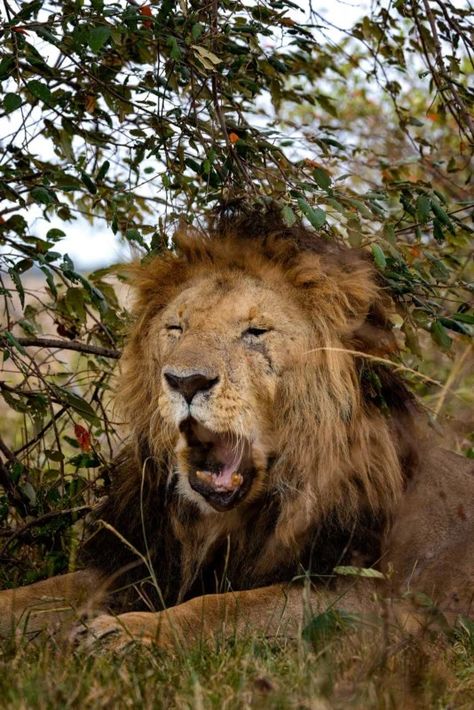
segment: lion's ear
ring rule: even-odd
[[[393,325],[388,318],[386,309],[381,301],[377,301],[371,305],[368,313],[362,324],[351,332],[348,341],[351,348],[369,354],[379,356],[385,356],[396,352],[399,348],[393,329]]]
[[[134,312],[139,313],[148,312],[151,308],[156,312],[162,309],[172,298],[175,292],[187,278],[187,268],[185,263],[173,253],[168,252],[160,256],[154,257],[145,263],[133,262],[124,267],[123,272],[135,294],[134,305]]]
[[[346,336],[360,328],[365,322],[373,305],[380,299],[380,290],[376,282],[376,273],[370,262],[363,253],[350,250],[319,255],[310,253],[300,255],[297,263],[292,270],[292,281],[301,293],[304,305],[311,310],[313,318],[319,321],[324,320],[332,325],[341,336]]]
[[[377,273],[368,256],[364,253],[347,251],[338,259],[327,265],[327,273],[333,283],[337,285],[342,295],[346,317],[346,321],[342,331],[344,341],[350,348],[370,354],[386,355],[396,351],[398,347],[387,312],[392,306],[390,299],[380,286]]]
[[[352,332],[362,326],[366,320],[373,305],[379,297],[379,288],[376,282],[376,274],[372,265],[363,257],[354,255],[353,259],[343,258],[334,263],[328,265],[328,277],[338,290],[338,297],[341,303],[346,322],[343,328],[346,332]]]

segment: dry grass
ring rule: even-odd
[[[398,634],[389,640],[381,633],[374,636],[360,628],[320,640],[315,648],[303,641],[274,642],[260,638],[236,638],[212,646],[199,646],[172,654],[136,647],[118,657],[104,651],[88,655],[63,648],[52,641],[34,645],[23,642],[16,647],[5,647],[0,662],[0,694],[3,708],[197,708],[295,708],[317,710],[353,708],[378,709],[473,708],[474,701],[474,625],[448,634],[430,631],[417,638]]]

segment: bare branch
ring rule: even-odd
[[[19,337],[15,339],[19,344],[25,347],[34,347],[60,349],[68,350],[115,359],[120,358],[121,352],[117,350],[74,341],[50,339],[51,338]]]

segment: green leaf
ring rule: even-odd
[[[26,355],[26,352],[23,346],[19,343],[15,337],[10,331],[6,330],[5,332],[4,330],[4,336],[9,343],[15,347],[18,351],[24,355]]]
[[[16,288],[20,301],[22,308],[24,308],[25,300],[25,294],[22,282],[18,273],[15,268],[9,268],[9,274]]]
[[[325,96],[321,94],[317,94],[315,98],[322,108],[336,118],[338,115],[336,107],[333,102],[333,98]]]
[[[201,167],[199,163],[192,158],[187,157],[184,161],[187,166],[195,172],[199,174],[201,171]]]
[[[433,235],[436,241],[439,242],[443,242],[445,238],[441,223],[436,217],[433,221]]]
[[[444,225],[452,232],[454,232],[453,224],[448,215],[436,200],[431,200],[431,205],[432,209],[436,216],[439,221]]]
[[[197,41],[202,34],[203,30],[204,29],[202,24],[200,23],[195,23],[192,28],[191,31],[192,37],[194,41]]]
[[[12,56],[6,55],[8,56],[3,57],[0,63],[0,81],[5,80],[9,76],[15,65],[15,61]]]
[[[78,468],[96,468],[100,466],[101,462],[99,458],[93,453],[92,454],[86,453],[81,453],[71,458],[67,461]]]
[[[371,212],[365,204],[360,200],[352,198],[345,197],[345,201],[355,208],[365,217],[369,219],[374,218]]]
[[[303,214],[308,220],[315,229],[319,229],[323,226],[326,221],[326,213],[320,208],[313,208],[302,198],[298,198],[297,202]]]
[[[315,645],[325,644],[329,641],[337,634],[352,626],[360,620],[359,616],[337,609],[331,608],[315,616],[304,628],[302,632],[303,639]]]
[[[46,237],[49,240],[56,241],[66,236],[65,232],[60,229],[56,228],[52,228],[47,232]]]
[[[371,248],[373,257],[376,264],[381,271],[385,270],[386,266],[386,258],[384,252],[381,247],[377,244],[373,244]]]
[[[338,141],[332,138],[321,138],[320,141],[321,143],[335,147],[341,150],[345,150],[345,146]]]
[[[69,406],[87,420],[94,424],[99,424],[99,419],[94,410],[88,402],[81,396],[63,387],[60,387],[56,385],[51,385],[52,388],[56,395],[61,401]]]
[[[407,124],[415,126],[420,127],[424,126],[424,123],[416,117],[410,116],[407,120]]]
[[[444,317],[440,317],[439,320],[445,327],[464,335],[470,336],[474,335],[474,329],[469,325],[459,321],[457,319]]]
[[[327,190],[331,187],[331,178],[327,172],[327,171],[319,167],[315,167],[312,173],[314,178],[316,182],[322,189]]]
[[[88,44],[90,48],[94,53],[98,53],[111,36],[111,28],[108,26],[98,26],[93,28],[88,32],[87,39]]]
[[[420,194],[417,199],[416,204],[416,215],[417,219],[421,224],[425,224],[428,220],[430,216],[431,210],[431,201],[428,196],[424,194]]]
[[[171,35],[168,39],[168,45],[170,48],[170,56],[173,60],[178,61],[181,57],[181,51],[177,42],[176,38],[172,36]]]
[[[45,449],[45,451],[44,452],[47,458],[53,461],[59,462],[64,460],[64,454],[60,451],[52,449]]]
[[[31,336],[35,335],[38,331],[38,330],[34,323],[26,319],[21,319],[18,323],[19,325],[27,335],[31,335]]]
[[[22,4],[23,5],[20,11],[15,15],[14,19],[17,24],[21,21],[29,20],[31,16],[38,12],[42,5],[41,0],[32,0],[31,2],[27,2]]]
[[[419,339],[415,330],[409,326],[407,322],[405,322],[402,328],[405,335],[405,344],[408,349],[419,358],[422,358],[422,354],[420,346]]]
[[[455,320],[469,324],[474,325],[474,314],[468,313],[456,313],[452,316]]]
[[[25,413],[29,411],[31,415],[31,408],[29,400],[25,401],[21,396],[16,397],[7,391],[2,389],[2,396],[6,403],[17,412]],[[4,362],[8,356],[8,352],[4,350]],[[19,351],[26,355],[26,353],[23,348]]]
[[[336,566],[332,571],[336,574],[347,576],[355,576],[359,577],[372,578],[385,579],[385,575],[381,572],[375,569],[371,568],[364,568],[353,566]]]
[[[15,264],[14,270],[19,274],[25,273],[27,271],[32,268],[34,264],[33,260],[29,258],[24,258],[26,259],[22,259]]]
[[[448,281],[450,276],[450,272],[443,261],[435,257],[428,253],[425,253],[426,258],[429,260],[430,264],[429,268],[430,272],[435,280],[446,282]]]
[[[97,173],[97,174],[96,178],[97,182],[101,182],[105,177],[110,167],[110,162],[106,159],[104,162]]]
[[[290,228],[294,225],[297,219],[296,215],[291,208],[286,204],[281,210],[281,215],[284,222],[287,227]]]
[[[435,320],[432,324],[430,329],[432,338],[436,344],[440,346],[444,350],[449,350],[453,341],[447,333],[445,328],[439,320]]]
[[[383,230],[385,239],[393,246],[397,245],[396,244],[396,235],[394,225],[390,223],[386,223],[384,226]]]
[[[126,230],[125,236],[127,240],[138,243],[143,247],[148,250],[148,247],[142,236],[139,231],[135,228],[131,228]]]
[[[52,272],[48,268],[44,266],[40,266],[40,270],[44,273],[46,280],[46,281],[53,296],[56,297],[57,295],[57,290],[56,286]]]
[[[48,104],[52,104],[52,96],[49,87],[44,83],[40,81],[36,80],[30,80],[26,86],[33,96],[39,99]]]
[[[20,94],[11,93],[7,93],[3,100],[3,106],[6,112],[6,113],[10,113],[15,110],[19,108],[22,104],[22,100]]]
[[[34,30],[38,36],[54,45],[57,45],[59,41],[58,37],[52,33],[52,32],[45,28],[40,26],[36,26]]]
[[[53,202],[53,197],[49,190],[40,186],[38,186],[33,188],[30,192],[31,197],[37,202],[42,204],[49,205]]]
[[[85,308],[85,291],[81,288],[75,287],[68,288],[64,299],[64,303],[69,313],[77,318],[80,323],[85,323],[87,315]]]
[[[18,214],[14,214],[8,219],[6,223],[9,229],[11,229],[20,235],[24,233],[27,229],[27,225],[26,221],[22,215]]]
[[[93,180],[83,171],[81,173],[81,177],[82,181],[87,188],[90,193],[92,194],[96,194],[97,192],[97,188]]]

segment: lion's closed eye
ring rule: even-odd
[[[241,335],[242,338],[245,339],[259,337],[263,336],[267,333],[273,329],[266,327],[259,327],[251,326],[243,331]]]
[[[167,324],[165,327],[167,331],[173,334],[177,335],[182,333],[183,329],[181,325],[177,324]]]

